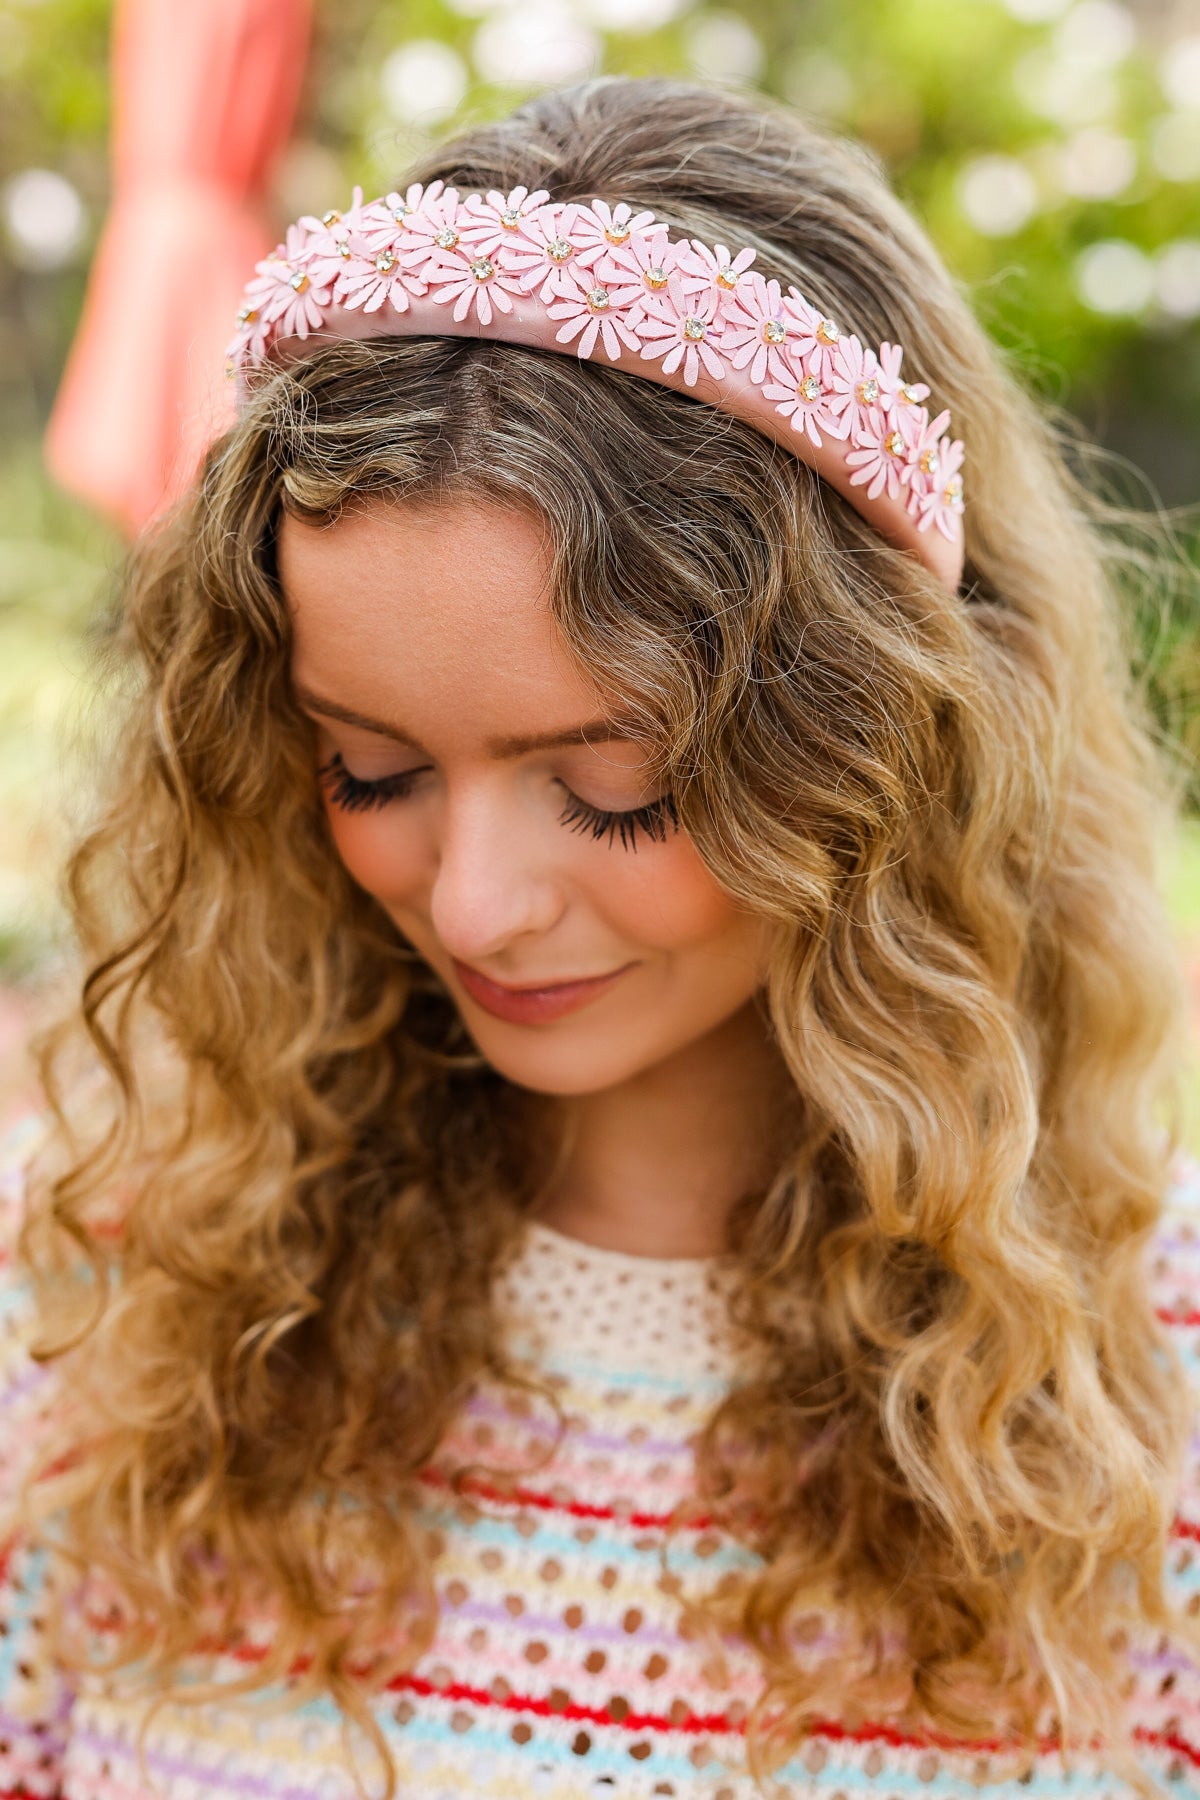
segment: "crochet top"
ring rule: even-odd
[[[760,1684],[749,1651],[734,1644],[722,1663],[678,1620],[678,1586],[659,1561],[666,1516],[690,1487],[692,1438],[734,1369],[722,1289],[725,1267],[708,1260],[660,1260],[601,1250],[534,1223],[502,1278],[501,1302],[513,1352],[532,1362],[557,1390],[570,1425],[550,1464],[515,1483],[481,1481],[458,1497],[430,1469],[426,1520],[435,1546],[440,1626],[423,1660],[373,1703],[396,1763],[398,1800],[643,1800],[750,1800],[757,1792],[744,1764],[744,1718]],[[152,1716],[139,1764],[137,1730],[144,1707],[120,1675],[66,1677],[45,1651],[38,1626],[51,1573],[41,1553],[14,1545],[0,1581],[0,1800],[20,1795],[94,1800],[354,1800],[356,1789],[331,1701],[290,1701],[285,1684],[252,1695],[188,1706],[171,1699]],[[1023,1780],[1000,1761],[1001,1744],[912,1737],[879,1722],[827,1720],[778,1775],[779,1795],[849,1800],[966,1800],[980,1793],[1094,1800],[1132,1790],[1079,1752],[1068,1775],[1049,1746]],[[1166,1794],[1200,1800],[1200,1670],[1173,1639],[1135,1646],[1133,1707],[1140,1761]],[[1181,1158],[1149,1262],[1154,1302],[1192,1368],[1200,1346],[1200,1165]],[[0,1475],[18,1465],[49,1379],[24,1353],[30,1306],[10,1259],[0,1276]],[[457,1453],[475,1446],[494,1467],[510,1453],[522,1463],[553,1415],[477,1386],[452,1432]],[[1170,1541],[1168,1579],[1173,1601],[1200,1611],[1200,1441],[1193,1450]],[[754,1555],[700,1522],[672,1538],[668,1561],[689,1586],[754,1561]],[[0,1243],[10,1247],[20,1202],[19,1177],[11,1172],[0,1207]],[[813,1616],[807,1640],[817,1653],[837,1627],[832,1617]],[[359,1756],[367,1793],[379,1792],[369,1755]]]

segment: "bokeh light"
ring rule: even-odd
[[[63,176],[45,168],[29,168],[10,177],[3,187],[3,215],[12,256],[19,265],[32,270],[53,270],[72,262],[83,241],[86,225],[85,209],[76,188]]]
[[[1076,259],[1074,269],[1077,290],[1085,305],[1095,312],[1110,315],[1136,315],[1145,310],[1155,291],[1155,270],[1152,261],[1139,247],[1123,239],[1107,239],[1088,246]]]
[[[434,39],[416,39],[397,48],[384,61],[381,73],[381,85],[388,108],[400,120],[434,124],[453,114],[461,103],[468,89],[469,73],[463,59],[449,46]]]
[[[601,38],[562,0],[526,0],[525,4],[507,6],[488,17],[476,32],[471,55],[477,72],[485,80],[498,85],[536,86],[565,83],[599,71],[604,60]]]
[[[1023,163],[1010,156],[994,154],[976,158],[967,163],[960,173],[957,185],[958,200],[963,214],[976,231],[986,236],[999,237],[1012,235],[1023,229],[1035,212],[1038,204],[1037,188],[1033,177]]]
[[[761,75],[765,61],[765,51],[761,40],[751,26],[735,13],[713,13],[702,14],[689,24],[684,39],[686,53],[694,71],[709,80],[737,84],[753,82]]]

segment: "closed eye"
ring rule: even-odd
[[[346,767],[340,752],[335,752],[328,762],[318,768],[318,775],[326,784],[326,790],[331,803],[348,812],[363,811],[380,807],[395,799],[409,796],[415,779],[423,770],[408,770],[368,780],[353,775]]]
[[[587,802],[560,782],[567,798],[558,821],[596,840],[619,841],[622,847],[636,849],[639,834],[657,842],[665,842],[669,831],[678,830],[679,820],[674,798],[670,793],[632,809],[604,809]],[[331,803],[346,812],[370,811],[409,796],[422,769],[408,770],[368,780],[351,774],[338,751],[318,770]]]

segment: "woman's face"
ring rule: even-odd
[[[349,872],[378,902],[450,991],[479,1050],[506,1078],[535,1091],[561,1095],[594,1093],[625,1081],[692,1045],[746,1007],[765,974],[766,929],[717,883],[647,777],[644,752],[571,657],[552,620],[541,526],[531,515],[484,502],[456,500],[427,503],[373,501],[324,527],[284,517],[279,541],[280,577],[294,623],[293,677],[298,700],[316,723],[323,796],[336,846]]]

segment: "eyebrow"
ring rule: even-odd
[[[488,753],[497,758],[515,758],[535,751],[614,741],[635,736],[634,721],[600,717],[560,731],[526,735],[498,735],[485,740]],[[299,703],[308,711],[376,734],[409,748],[423,750],[423,746],[397,726],[320,696],[297,684],[294,690]]]

